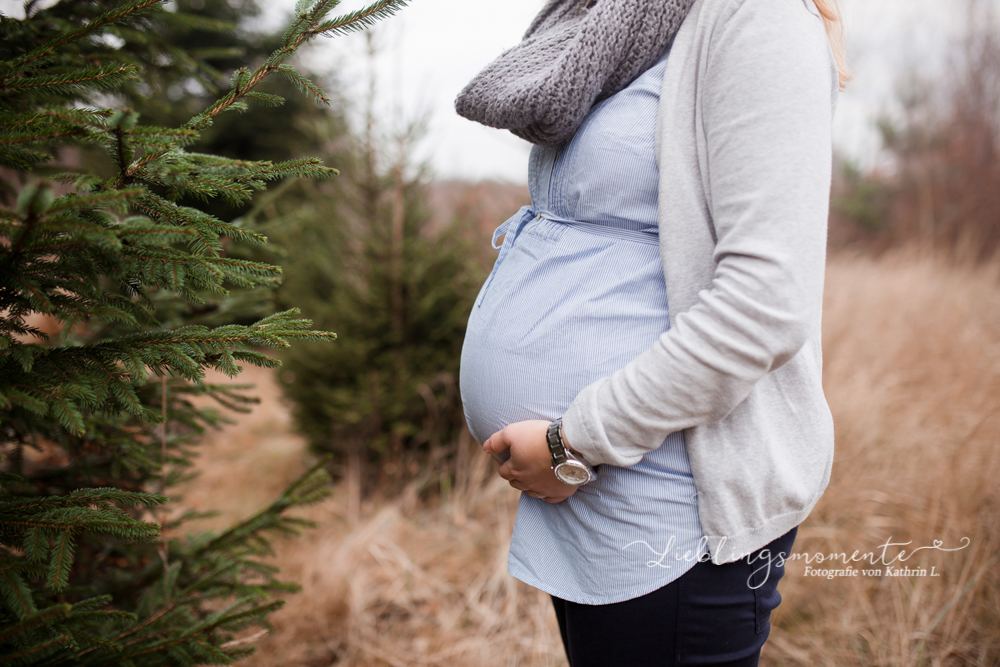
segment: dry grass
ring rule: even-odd
[[[877,551],[887,538],[917,546],[956,547],[969,536],[969,547],[951,552],[922,549],[901,565],[933,567],[940,576],[807,578],[803,562],[792,562],[781,587],[786,600],[773,617],[775,626],[762,663],[769,665],[985,665],[1000,665],[1000,437],[1000,294],[996,272],[959,270],[928,259],[899,255],[875,261],[845,258],[830,261],[825,334],[827,392],[837,425],[837,456],[831,486],[800,532],[796,550],[804,554]],[[307,514],[322,525],[316,532],[278,545],[278,559],[287,577],[305,586],[274,619],[276,633],[254,640],[260,651],[247,665],[565,665],[548,598],[509,577],[504,569],[516,498],[469,442],[464,443],[455,487],[438,502],[420,502],[415,485],[390,500],[370,501],[352,521],[343,489]],[[304,443],[288,433],[287,415],[266,372],[255,374],[267,404],[242,424],[213,438],[202,462],[204,476],[186,491],[185,504],[224,509],[217,525],[254,511],[307,464]]]
[[[898,254],[880,260],[838,259],[829,264],[825,320],[825,383],[837,430],[837,451],[831,486],[800,532],[795,550],[805,553],[871,552],[887,541],[912,543],[907,550],[940,542],[943,548],[958,548],[968,536],[969,547],[953,552],[925,549],[892,566],[935,567],[939,577],[870,577],[823,579],[802,576],[805,564],[798,561],[782,588],[788,603],[779,608],[767,656],[772,665],[1000,665],[1000,489],[1000,294],[996,269],[963,270],[908,254]],[[886,562],[900,553],[900,547],[887,550]]]
[[[366,501],[357,517],[345,487],[339,487],[329,500],[300,514],[319,523],[321,528],[303,537],[278,544],[278,560],[285,578],[305,587],[273,620],[276,632],[261,639],[248,632],[260,650],[245,665],[454,665],[566,665],[548,597],[506,574],[506,554],[518,495],[493,474],[491,462],[468,437],[461,446],[454,487],[432,505],[418,500],[421,480],[388,499]],[[185,506],[221,509],[220,516],[189,525],[189,529],[217,529],[260,508],[308,465],[305,442],[289,433],[288,414],[270,372],[250,369],[240,379],[255,382],[264,404],[235,426],[213,435],[204,448],[198,479],[177,490]]]

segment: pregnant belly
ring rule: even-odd
[[[473,436],[480,442],[510,423],[527,419],[553,419],[563,414],[580,390],[598,379],[609,376],[648,349],[669,326],[667,298],[657,244],[593,233],[559,222],[536,218],[519,231],[508,234],[494,269],[483,288],[470,317],[461,360],[460,386],[466,415]]]

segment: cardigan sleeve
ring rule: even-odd
[[[796,355],[810,336],[817,337],[822,299],[831,163],[832,90],[831,55],[821,19],[806,9],[802,0],[731,1],[732,10],[710,30],[692,89],[699,110],[694,128],[662,127],[662,142],[670,142],[669,132],[692,131],[699,133],[696,153],[684,162],[703,172],[693,182],[702,183],[714,247],[711,285],[699,293],[697,303],[674,317],[673,326],[646,351],[622,370],[583,389],[562,418],[568,443],[591,462],[625,466],[637,463],[645,453],[658,447],[671,432],[722,420],[749,395],[758,380]]]

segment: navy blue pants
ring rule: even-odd
[[[584,605],[552,597],[570,667],[670,667],[682,665],[700,665],[716,667],[755,667],[770,630],[770,613],[782,601],[776,585],[784,573],[784,556],[790,553],[798,529],[794,529],[747,557],[721,566],[702,561],[672,583],[641,597],[609,605]]]

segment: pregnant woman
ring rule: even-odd
[[[503,460],[498,473],[522,493],[510,547],[509,572],[551,595],[571,666],[756,665],[780,596],[775,590],[798,527],[817,501],[829,480],[833,451],[832,421],[821,387],[820,323],[831,168],[831,123],[835,97],[844,73],[833,0],[548,0],[520,43],[491,64],[462,91],[455,105],[461,115],[532,141],[528,180],[532,202],[495,231],[500,254],[474,305],[462,356],[461,389],[470,428],[487,452]]]

